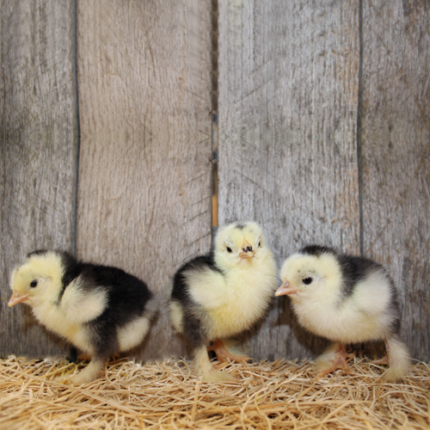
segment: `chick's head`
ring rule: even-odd
[[[14,269],[11,275],[11,282],[10,284],[13,294],[8,304],[11,307],[19,303],[23,302],[33,307],[47,301],[54,301],[57,299],[62,287],[61,281],[63,272],[61,257],[53,252],[47,252],[39,255],[30,255],[25,264]]]
[[[215,260],[218,266],[223,270],[227,271],[232,268],[249,265],[257,265],[268,258],[272,258],[272,254],[270,250],[267,246],[261,229],[258,224],[251,222],[237,222],[221,228],[218,232],[215,243]]]
[[[339,265],[334,255],[328,253],[324,253],[319,255],[310,255],[298,253],[289,257],[284,263],[280,273],[282,284],[276,292],[276,296],[286,295],[290,295],[293,302],[299,302],[311,299],[315,300],[334,293],[338,291],[342,281],[342,276]]]

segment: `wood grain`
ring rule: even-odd
[[[0,325],[0,356],[14,354],[40,357],[66,350],[62,349],[56,337],[51,337],[34,321],[28,308],[22,305],[9,309],[7,303],[10,297],[9,276],[14,266],[22,263],[27,253],[39,248],[60,248],[72,251],[74,245],[75,205],[78,140],[74,42],[75,11],[74,2],[33,0],[16,2],[1,1],[1,55],[0,85],[1,90],[0,199],[1,250],[0,267],[1,284]]]
[[[280,0],[268,2],[219,0],[219,225],[239,219],[251,219],[261,223],[279,264],[290,254],[307,244],[316,243],[331,245],[349,252],[359,253],[359,210],[356,136],[359,53],[359,3],[354,1],[332,2],[284,1]],[[256,358],[307,358],[320,351],[324,343],[299,328],[289,306],[287,298],[275,301],[268,317],[251,340],[251,355]]]
[[[211,1],[192,0],[155,2],[103,0],[105,1],[78,1],[78,74],[81,127],[81,141],[78,208],[78,256],[99,263],[116,265],[145,280],[160,300],[160,313],[142,350],[136,353],[139,358],[153,359],[172,354],[184,354],[183,342],[173,335],[166,305],[169,280],[179,266],[191,257],[209,251],[211,235]]]
[[[400,300],[403,308],[402,321],[402,336],[407,342],[414,357],[423,360],[430,359],[430,339],[428,334],[430,329],[430,267],[429,260],[430,238],[430,60],[430,4],[424,1],[378,0],[364,3],[363,18],[363,105],[362,124],[364,253],[386,265],[400,290]]]

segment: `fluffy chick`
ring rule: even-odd
[[[398,335],[400,327],[400,313],[396,290],[393,282],[383,267],[369,259],[338,253],[333,249],[326,247],[314,245],[303,248],[300,252],[289,257],[284,263],[281,270],[282,284],[275,296],[290,295],[293,307],[300,323],[311,332],[336,342],[317,361],[317,369],[324,375],[340,367],[347,368],[344,344],[380,340],[384,340],[387,350],[389,369],[385,376],[386,380],[393,381],[401,378],[408,372],[410,365],[409,351]]]
[[[8,305],[10,307],[22,302],[30,306],[34,315],[41,324],[63,337],[92,358],[88,366],[77,375],[67,378],[62,378],[61,382],[77,385],[89,382],[98,377],[108,358],[116,353],[130,349],[140,344],[148,332],[150,320],[156,309],[155,301],[146,284],[137,278],[117,268],[80,262],[67,252],[42,250],[28,254],[26,263],[14,269],[11,276],[11,286],[13,293]]]
[[[222,372],[215,370],[209,360],[207,346],[213,341],[212,348],[221,362],[226,358],[242,360],[249,358],[233,356],[225,348],[222,340],[249,329],[264,313],[276,288],[276,264],[272,253],[266,243],[261,228],[254,222],[232,223],[219,229],[212,254],[195,258],[179,269],[174,277],[170,305],[172,323],[177,332],[182,333],[194,348],[194,364],[198,373],[207,381],[232,380],[232,377]]]

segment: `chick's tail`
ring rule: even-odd
[[[215,370],[211,362],[210,362],[206,347],[204,345],[196,350],[194,358],[194,366],[199,376],[203,376],[203,381],[208,382],[232,382],[237,379],[227,373]]]
[[[402,378],[407,375],[410,370],[411,364],[411,359],[409,351],[407,347],[400,339],[397,335],[393,336],[385,341],[387,349],[388,360],[389,368],[387,372],[384,376],[385,380],[390,382],[394,382]]]

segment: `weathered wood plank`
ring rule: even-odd
[[[78,1],[78,70],[81,134],[78,210],[78,257],[101,263],[117,265],[145,280],[161,301],[161,311],[143,351],[137,352],[138,357],[150,359],[173,354],[184,354],[183,343],[173,335],[166,306],[168,281],[178,267],[192,256],[209,251],[211,236],[211,2],[198,0],[152,2],[104,0],[104,1]]]
[[[363,18],[363,103],[362,126],[363,190],[363,236],[364,253],[387,266],[401,292],[400,299],[403,309],[402,336],[407,342],[414,358],[426,360],[430,359],[430,311],[430,267],[429,260],[430,238],[430,79],[430,3],[423,1],[377,0],[364,3]]]
[[[48,336],[33,319],[29,310],[22,305],[8,310],[7,303],[10,296],[9,275],[15,265],[21,263],[28,252],[39,248],[62,248],[72,251],[74,244],[75,205],[78,140],[74,34],[75,22],[75,2],[66,1],[27,0],[23,1],[1,1],[1,46],[0,50],[1,126],[0,158],[1,162],[0,193],[1,256],[0,261],[1,291],[0,318],[0,355],[19,354],[39,357],[63,351],[56,337]]]
[[[219,225],[238,219],[252,219],[261,223],[280,264],[288,255],[309,243],[332,245],[349,252],[359,252],[359,211],[356,133],[358,89],[359,43],[359,3],[355,1],[334,2],[330,1],[310,2],[301,0],[260,2],[256,1],[231,1],[219,0]],[[304,357],[321,350],[322,344],[297,326],[286,298],[275,302],[268,318],[251,341],[251,353],[255,358]]]

